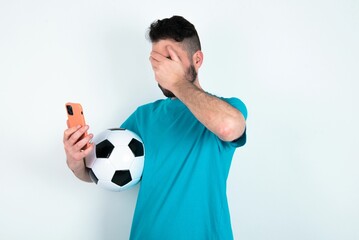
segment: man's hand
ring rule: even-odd
[[[93,136],[92,134],[87,135],[87,136],[80,140],[78,139],[90,128],[87,126],[82,127],[78,126],[77,127],[67,128],[64,132],[63,140],[67,161],[68,166],[78,178],[84,181],[91,182],[91,180],[89,176],[85,166],[84,159],[93,149],[93,144],[90,143],[88,147],[84,150],[82,150],[85,145],[89,143]]]
[[[170,91],[177,86],[175,85],[184,81],[187,81],[186,76],[186,69],[182,62],[172,47],[168,46],[167,48],[169,55],[169,57],[164,56],[157,52],[152,51],[150,55],[150,60],[155,76],[156,81],[158,82],[160,86]]]

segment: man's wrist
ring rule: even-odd
[[[179,82],[175,84],[172,91],[177,98],[181,99],[181,97],[183,94],[187,94],[191,92],[192,91],[202,91],[196,85],[191,82],[187,81],[179,81]]]

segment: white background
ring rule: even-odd
[[[113,193],[77,180],[66,167],[62,141],[66,118],[64,103],[68,101],[81,102],[92,133],[97,133],[107,128],[119,126],[137,106],[163,97],[155,82],[148,59],[151,45],[145,38],[146,30],[152,21],[177,14],[182,15],[195,24],[201,38],[205,57],[199,76],[203,89],[221,96],[237,96],[245,102],[248,108],[248,144],[235,153],[228,183],[228,193],[234,234],[236,239],[250,240],[359,239],[359,174],[358,133],[359,27],[359,4],[357,0],[293,0],[213,1],[209,0],[191,1],[117,1],[113,0],[49,1],[1,0],[0,5],[0,131],[1,165],[0,184],[0,239],[82,239],[128,239],[138,187],[125,192]]]

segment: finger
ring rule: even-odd
[[[76,151],[78,152],[73,152],[70,157],[67,158],[69,162],[69,159],[71,159],[70,162],[77,161],[81,161],[89,155],[93,150],[94,149],[94,145],[92,144],[90,144],[88,148],[82,151],[83,150]]]
[[[150,62],[153,70],[157,69],[158,63],[158,61],[157,61],[153,58],[150,56]]]
[[[83,159],[89,155],[93,150],[95,145],[93,144],[95,143],[91,143],[84,141],[84,143],[81,143],[79,142],[75,145],[69,148],[65,148],[68,161],[79,161]],[[85,144],[88,144],[86,149],[83,147],[87,145]]]
[[[167,49],[169,53],[170,57],[173,61],[180,62],[180,60],[177,54],[171,46],[167,46]]]
[[[158,62],[159,62],[170,60],[168,58],[157,52],[153,51],[152,51],[150,55],[150,58]]]
[[[87,125],[82,127],[81,127],[71,135],[67,141],[70,145],[74,145],[85,133],[89,128],[89,126]]]
[[[79,125],[74,127],[69,128],[64,131],[63,141],[66,142],[71,136],[73,134],[82,126]]]
[[[87,157],[88,157],[89,154],[93,151],[94,147],[93,143],[92,145],[91,143],[88,148],[82,151],[78,151],[76,154],[76,155],[73,159],[76,161],[81,161]]]
[[[94,145],[93,143],[89,143],[89,146],[83,151],[82,152],[83,156],[81,157],[85,158],[86,157],[93,151]]]
[[[78,152],[84,150],[86,151],[87,149],[87,148],[85,149],[85,148],[87,144],[90,145],[90,141],[93,137],[93,134],[90,134],[88,135],[76,143],[74,147],[74,151]]]

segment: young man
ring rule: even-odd
[[[121,126],[138,134],[142,139],[146,148],[146,159],[140,188],[132,225],[131,239],[233,239],[226,193],[226,182],[233,155],[236,148],[244,145],[246,141],[245,124],[247,113],[245,105],[238,98],[222,98],[209,94],[202,89],[199,82],[197,73],[203,61],[200,42],[196,29],[192,24],[182,17],[174,16],[168,19],[158,20],[151,24],[148,35],[152,43],[152,51],[149,58],[158,85],[167,98],[150,103],[139,107]],[[78,138],[89,128],[86,126],[81,128],[71,128],[66,130],[64,134],[64,144],[67,157],[67,163],[69,167],[80,180],[91,181],[84,165],[83,159],[93,148],[92,144],[85,152],[80,149],[92,139],[92,134],[78,142]]]

